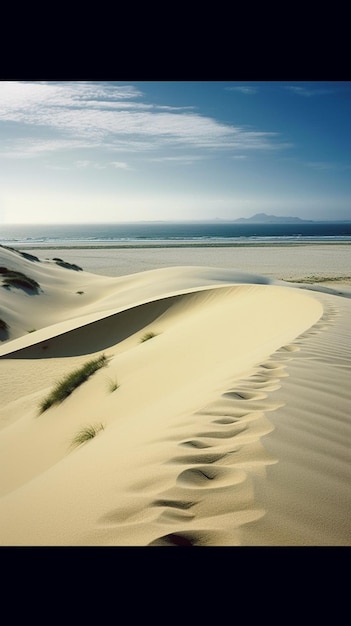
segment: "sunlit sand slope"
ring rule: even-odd
[[[41,285],[36,294],[15,287],[3,288],[0,317],[8,322],[9,332],[0,345],[1,406],[0,411],[0,544],[5,545],[170,545],[340,544],[349,543],[350,529],[346,511],[351,501],[347,448],[350,442],[350,392],[346,379],[350,371],[350,300],[284,285],[261,277],[207,268],[175,268],[152,271],[120,278],[107,278],[57,265],[54,261],[27,260],[15,252],[0,248],[0,265],[32,276]],[[40,406],[58,381],[77,368],[104,353],[107,363],[61,402],[40,413]],[[78,430],[96,425],[96,435],[79,446],[71,446]],[[335,514],[336,498],[342,503]]]

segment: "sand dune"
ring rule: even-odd
[[[27,275],[39,283],[37,291],[12,286],[1,288],[0,317],[7,325],[0,342],[1,405],[0,410],[0,545],[136,546],[350,545],[351,472],[349,454],[351,440],[350,399],[351,300],[258,276],[218,268],[188,267],[162,268],[120,277],[105,277],[59,265],[54,261],[26,258],[18,252],[0,247],[0,267]],[[107,363],[64,400],[41,413],[40,405],[60,379],[102,353],[107,356]],[[96,437],[74,448],[72,442],[79,429],[97,424]]]

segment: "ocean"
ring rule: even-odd
[[[259,224],[219,222],[153,222],[94,224],[56,224],[0,225],[0,244],[7,246],[44,248],[57,247],[114,247],[142,247],[221,246],[260,245],[278,243],[298,243],[351,242],[351,222],[315,222]]]

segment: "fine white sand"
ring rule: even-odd
[[[0,267],[24,273],[39,282],[38,294],[16,287],[0,287],[0,317],[9,327],[0,333],[0,544],[4,546],[154,546],[350,545],[351,475],[350,451],[351,303],[346,285],[329,291],[324,286],[284,282],[260,273],[248,274],[235,268],[180,264],[115,276],[107,276],[60,267],[52,260],[30,260],[14,251],[0,247]],[[40,404],[64,376],[104,353],[108,363],[61,402],[40,413]],[[103,424],[95,437],[75,448],[70,444],[81,427]],[[155,334],[148,341],[141,341],[147,331]],[[67,254],[65,260],[81,264]]]

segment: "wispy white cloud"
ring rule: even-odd
[[[319,87],[310,87],[289,85],[284,88],[295,94],[305,97],[310,97],[330,94],[334,91],[331,89],[323,88]]]
[[[109,164],[112,165],[114,168],[119,169],[125,169],[123,170],[131,169],[129,165],[125,162],[117,161],[113,161]]]
[[[154,162],[171,162],[183,164],[189,164],[198,161],[203,161],[206,157],[204,156],[196,155],[179,155],[175,156],[167,156],[155,157],[148,159],[149,161]]]
[[[90,148],[93,146],[91,142],[73,138],[69,139],[51,139],[51,140],[28,137],[24,139],[16,139],[4,141],[0,147],[0,156],[8,159],[15,158],[30,158],[51,153],[77,149],[78,150]]]
[[[143,103],[141,99],[143,95],[135,86],[110,83],[80,82],[73,83],[41,82],[1,82],[0,87],[0,123],[12,122],[25,131],[26,139],[7,141],[6,155],[37,156],[40,152],[97,147],[117,151],[142,151],[155,150],[161,147],[188,147],[204,150],[260,150],[279,146],[277,134],[248,129],[223,123],[211,117],[198,114],[188,107],[157,106]],[[50,135],[50,142],[38,138],[43,134]],[[252,88],[243,86],[238,88],[247,90]]]
[[[79,160],[75,162],[76,167],[79,168],[84,168],[82,169],[89,167],[91,165],[91,161],[87,160]]]
[[[113,161],[104,163],[90,160],[77,160],[73,163],[77,168],[82,169],[92,168],[97,169],[105,169],[111,167],[118,169],[125,169],[123,170],[131,169],[129,165],[125,162],[119,161]]]
[[[229,91],[235,91],[241,93],[245,95],[253,95],[257,93],[258,93],[258,89],[256,87],[245,85],[240,85],[238,86],[233,86],[227,87],[225,88]]]

